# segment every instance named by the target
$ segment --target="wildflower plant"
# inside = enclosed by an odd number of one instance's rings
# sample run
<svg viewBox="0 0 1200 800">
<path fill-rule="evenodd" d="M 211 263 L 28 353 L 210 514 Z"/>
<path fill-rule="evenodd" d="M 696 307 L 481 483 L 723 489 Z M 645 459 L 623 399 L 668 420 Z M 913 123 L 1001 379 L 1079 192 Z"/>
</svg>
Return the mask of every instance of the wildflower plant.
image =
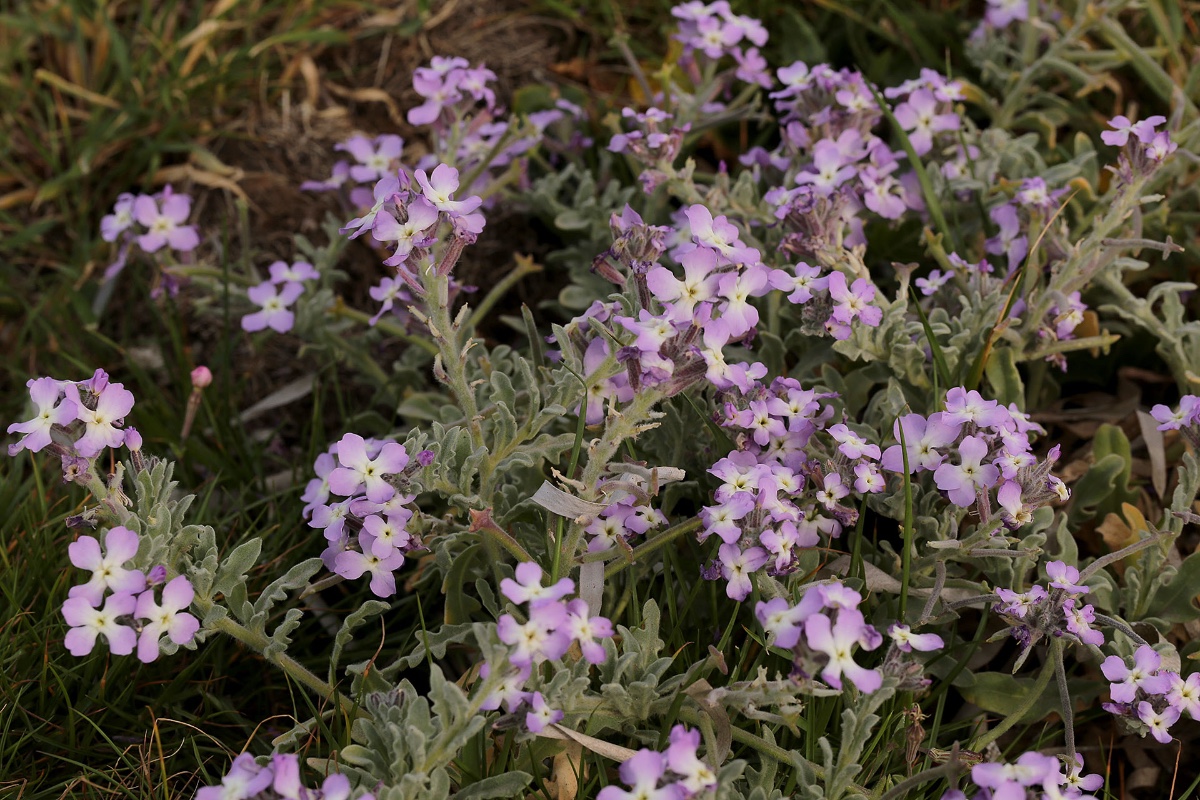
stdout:
<svg viewBox="0 0 1200 800">
<path fill-rule="evenodd" d="M 353 362 L 377 384 L 390 412 L 335 432 L 293 500 L 313 540 L 254 595 L 262 537 L 228 548 L 215 528 L 187 520 L 195 498 L 178 490 L 173 462 L 143 450 L 134 396 L 102 369 L 82 381 L 39 376 L 27 384 L 32 415 L 10 426 L 10 453 L 57 457 L 64 479 L 89 491 L 66 554 L 78 580 L 61 607 L 66 651 L 83 658 L 101 648 L 148 663 L 226 634 L 256 652 L 328 707 L 273 738 L 270 758 L 238 755 L 203 797 L 519 797 L 553 781 L 589 781 L 599 798 L 905 797 L 1097 797 L 1102 783 L 1076 741 L 1075 713 L 1105 678 L 1108 712 L 1124 732 L 1165 742 L 1200 713 L 1200 677 L 1186 672 L 1170 624 L 1195 621 L 1196 556 L 1181 560 L 1175 546 L 1200 488 L 1200 462 L 1184 453 L 1172 491 L 1123 543 L 1091 559 L 1079 551 L 1079 522 L 1122 491 L 1111 452 L 1070 485 L 1058 472 L 1064 449 L 1036 419 L 1034 406 L 1081 352 L 1111 346 L 1127 322 L 1152 331 L 1174 377 L 1186 386 L 1194 354 L 1181 300 L 1165 290 L 1134 297 L 1123 276 L 1146 265 L 1128 252 L 1177 249 L 1141 234 L 1196 132 L 1163 115 L 1113 117 L 1099 138 L 1048 167 L 1029 138 L 1012 132 L 1038 60 L 1003 85 L 1018 29 L 1038 45 L 1030 4 L 990 3 L 969 45 L 999 94 L 929 69 L 896 86 L 877 86 L 856 69 L 766 62 L 768 28 L 722 1 L 676 6 L 678 61 L 651 76 L 630 57 L 641 100 L 602 119 L 594 175 L 586 166 L 585 109 L 565 99 L 520 115 L 502 108 L 486 66 L 443 55 L 415 70 L 409 120 L 429 137 L 416 159 L 394 133 L 344 140 L 331 176 L 303 188 L 338 193 L 346 218 L 326 226 L 328 245 L 297 238 L 296 257 L 220 281 L 201 264 L 157 262 L 165 281 L 197 280 L 241 310 L 240 329 L 252 337 L 285 335 Z M 528 345 L 499 344 L 480 328 L 515 284 L 542 267 L 525 258 L 481 294 L 461 278 L 464 263 L 508 203 L 521 205 L 573 237 L 548 263 L 564 264 L 561 293 L 541 322 L 527 306 L 508 318 Z M 184 194 L 123 196 L 101 230 L 119 254 L 191 253 L 201 247 Z M 337 297 L 339 256 L 352 239 L 373 250 L 379 264 L 363 310 Z M 385 624 L 404 596 L 438 587 L 442 618 L 405 641 L 387 637 Z M 696 142 L 734 122 L 769 133 L 732 163 L 706 164 Z M 1158 431 L 1200 447 L 1200 399 L 1150 410 Z M 288 651 L 301 625 L 332 625 L 326 670 Z M 878 230 L 911 234 L 925 250 L 921 264 L 899 264 L 874 240 Z M 372 659 L 342 664 L 352 639 L 377 617 L 386 634 Z M 1045 695 L 1063 722 L 1048 740 L 1022 736 L 1018 725 L 1046 714 Z M 951 688 L 971 705 L 971 725 L 940 725 Z M 354 342 L 407 344 L 393 365 L 381 365 Z M 1049 53 L 1080 46 L 1080 25 L 1105 27 L 1101 14 L 1051 40 Z M 333 591 L 355 604 L 341 621 L 319 610 Z M 186 433 L 212 373 L 195 371 Z M 333 714 L 349 732 L 310 750 Z M 324 782 L 303 778 L 299 751 Z M 995 643 L 993 670 L 975 655 Z M 927 732 L 922 707 L 936 706 L 937 721 Z"/>
</svg>

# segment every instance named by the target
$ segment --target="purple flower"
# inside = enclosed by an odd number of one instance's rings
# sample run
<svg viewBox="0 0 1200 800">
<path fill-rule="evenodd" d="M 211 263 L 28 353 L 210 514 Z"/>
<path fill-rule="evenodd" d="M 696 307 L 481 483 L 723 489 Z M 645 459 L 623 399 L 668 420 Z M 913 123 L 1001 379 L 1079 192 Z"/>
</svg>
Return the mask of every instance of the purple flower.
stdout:
<svg viewBox="0 0 1200 800">
<path fill-rule="evenodd" d="M 1094 608 L 1090 604 L 1079 607 L 1075 599 L 1071 598 L 1064 602 L 1063 607 L 1068 631 L 1074 634 L 1084 643 L 1098 646 L 1104 644 L 1105 638 L 1102 632 L 1091 627 L 1095 620 Z"/>
<path fill-rule="evenodd" d="M 754 263 L 760 260 L 758 252 L 745 246 L 741 241 L 738 229 L 723 214 L 714 218 L 709 210 L 704 205 L 694 204 L 683 211 L 688 221 L 691 234 L 696 243 L 714 251 L 722 257 L 724 263 L 733 263 L 737 264 Z"/>
<path fill-rule="evenodd" d="M 1178 411 L 1173 411 L 1166 405 L 1155 405 L 1151 411 L 1152 417 L 1159 422 L 1158 431 L 1176 430 L 1194 423 L 1200 410 L 1200 397 L 1192 395 L 1183 395 L 1180 400 Z"/>
<path fill-rule="evenodd" d="M 861 493 L 877 493 L 883 491 L 886 487 L 886 482 L 875 465 L 868 462 L 864 462 L 856 465 L 853 470 L 856 477 L 854 484 L 856 490 Z"/>
<path fill-rule="evenodd" d="M 829 427 L 828 432 L 839 444 L 838 450 L 853 461 L 864 457 L 878 460 L 880 456 L 880 448 L 876 445 L 869 443 L 848 428 L 845 424 L 840 423 Z"/>
<path fill-rule="evenodd" d="M 513 647 L 509 657 L 510 662 L 519 667 L 560 658 L 568 651 L 572 639 L 567 629 L 568 615 L 566 607 L 560 601 L 542 601 L 530 604 L 528 622 L 520 624 L 509 614 L 502 615 L 498 622 L 497 633 L 502 642 Z"/>
<path fill-rule="evenodd" d="M 834 510 L 839 500 L 849 494 L 849 489 L 844 485 L 840 474 L 835 472 L 825 476 L 823 480 L 823 487 L 816 494 L 816 500 L 828 510 Z"/>
<path fill-rule="evenodd" d="M 1027 593 L 1017 593 L 1005 588 L 999 588 L 995 591 L 1003 604 L 1000 608 L 1001 613 L 1020 619 L 1024 619 L 1030 611 L 1049 595 L 1041 586 L 1034 585 Z"/>
<path fill-rule="evenodd" d="M 403 191 L 407 193 L 409 182 L 407 174 L 401 171 L 398 176 L 391 176 L 385 177 L 378 181 L 373 188 L 374 203 L 366 214 L 361 217 L 353 219 L 338 231 L 343 235 L 352 230 L 354 231 L 349 238 L 353 239 L 372 229 L 376 219 L 386 203 L 393 200 Z"/>
<path fill-rule="evenodd" d="M 421 189 L 424 196 L 432 205 L 454 217 L 469 214 L 482 204 L 482 199 L 474 196 L 463 200 L 456 201 L 451 199 L 451 195 L 459 189 L 459 171 L 445 164 L 439 164 L 430 175 L 426 175 L 425 171 L 420 169 L 415 171 L 414 176 Z"/>
<path fill-rule="evenodd" d="M 531 667 L 527 665 L 519 668 L 514 668 L 507 672 L 497 687 L 482 700 L 481 710 L 496 710 L 502 706 L 510 713 L 514 712 L 526 698 L 529 694 L 522 690 L 531 673 Z M 488 678 L 491 672 L 491 664 L 485 663 L 480 667 L 480 677 L 484 679 Z"/>
<path fill-rule="evenodd" d="M 878 671 L 864 669 L 853 660 L 852 649 L 863 637 L 867 626 L 861 612 L 856 609 L 843 609 L 838 611 L 836 625 L 824 614 L 814 614 L 807 619 L 805 625 L 806 640 L 811 648 L 829 655 L 829 661 L 821 673 L 821 677 L 834 688 L 842 688 L 841 675 L 845 675 L 862 692 L 871 693 L 879 689 L 882 684 L 882 676 Z"/>
<path fill-rule="evenodd" d="M 937 487 L 947 493 L 951 502 L 966 509 L 975 503 L 978 489 L 987 489 L 996 483 L 999 478 L 999 470 L 991 464 L 982 464 L 982 459 L 987 456 L 988 444 L 981 438 L 967 435 L 959 446 L 959 452 L 961 463 L 957 465 L 944 463 L 935 469 L 934 478 Z"/>
<path fill-rule="evenodd" d="M 1147 645 L 1141 645 L 1135 653 L 1133 668 L 1129 668 L 1120 656 L 1110 656 L 1101 664 L 1101 671 L 1111 684 L 1110 689 L 1113 701 L 1119 703 L 1132 703 L 1139 688 L 1147 695 L 1157 695 L 1166 694 L 1170 689 L 1170 681 L 1166 676 L 1156 674 L 1162 662 L 1160 655 Z"/>
<path fill-rule="evenodd" d="M 386 443 L 374 460 L 368 456 L 365 440 L 357 434 L 347 433 L 336 445 L 340 466 L 331 472 L 328 479 L 330 488 L 336 494 L 349 497 L 356 495 L 364 486 L 367 499 L 376 503 L 384 502 L 395 494 L 395 488 L 385 480 L 385 476 L 402 472 L 409 462 L 408 455 L 403 445 L 393 442 Z"/>
<path fill-rule="evenodd" d="M 67 547 L 71 563 L 79 568 L 93 571 L 88 583 L 73 586 L 67 595 L 72 598 L 82 598 L 94 607 L 99 606 L 106 592 L 135 594 L 145 589 L 145 576 L 141 571 L 124 569 L 123 565 L 135 556 L 139 547 L 139 537 L 135 532 L 123 526 L 117 526 L 106 531 L 104 553 L 97 539 L 91 536 L 82 536 Z"/>
<path fill-rule="evenodd" d="M 199 621 L 191 614 L 186 611 L 190 606 L 194 597 L 194 590 L 189 580 L 180 574 L 163 587 L 161 605 L 155 602 L 152 590 L 145 591 L 137 599 L 135 616 L 146 621 L 139 639 L 137 651 L 139 660 L 145 663 L 153 662 L 159 654 L 159 638 L 165 632 L 177 646 L 192 641 L 199 628 Z"/>
<path fill-rule="evenodd" d="M 374 536 L 364 531 L 359 534 L 358 540 L 363 552 L 348 550 L 339 553 L 334 557 L 335 572 L 350 580 L 361 578 L 366 572 L 371 574 L 370 589 L 376 596 L 385 598 L 396 594 L 396 584 L 393 572 L 403 566 L 404 556 L 400 550 L 395 550 L 384 559 L 374 555 Z"/>
<path fill-rule="evenodd" d="M 1051 580 L 1049 585 L 1053 588 L 1061 589 L 1071 594 L 1084 594 L 1090 592 L 1087 586 L 1076 585 L 1080 574 L 1077 568 L 1068 565 L 1062 561 L 1052 561 L 1047 564 L 1046 571 Z"/>
<path fill-rule="evenodd" d="M 980 787 L 994 790 L 990 796 L 995 800 L 1006 800 L 1026 797 L 1026 788 L 1050 782 L 1053 786 L 1060 773 L 1057 759 L 1037 752 L 1023 753 L 1013 765 L 995 762 L 978 764 L 973 767 L 971 773 L 971 780 Z"/>
<path fill-rule="evenodd" d="M 1176 673 L 1172 672 L 1167 675 L 1171 685 L 1166 695 L 1167 700 L 1171 707 L 1176 709 L 1181 713 L 1186 713 L 1194 720 L 1200 721 L 1200 673 L 1192 673 L 1186 680 Z"/>
<path fill-rule="evenodd" d="M 911 632 L 911 628 L 907 625 L 896 623 L 889 627 L 888 632 L 898 649 L 904 652 L 911 652 L 915 650 L 925 652 L 942 649 L 945 643 L 940 636 L 931 633 L 923 634 L 915 634 Z"/>
<path fill-rule="evenodd" d="M 1123 146 L 1127 143 L 1129 135 L 1132 133 L 1144 142 L 1153 136 L 1154 127 L 1166 121 L 1166 118 L 1160 115 L 1153 116 L 1136 124 L 1121 114 L 1106 123 L 1115 130 L 1101 132 L 1100 136 L 1103 142 L 1111 146 Z"/>
<path fill-rule="evenodd" d="M 392 170 L 395 163 L 399 161 L 403 150 L 403 139 L 396 135 L 381 135 L 373 141 L 363 136 L 355 136 L 334 146 L 334 150 L 348 152 L 359 163 L 350 167 L 349 174 L 358 183 L 370 183 L 386 177 Z"/>
<path fill-rule="evenodd" d="M 579 645 L 585 660 L 593 664 L 600 664 L 606 661 L 607 655 L 603 647 L 595 640 L 601 638 L 609 638 L 614 634 L 611 620 L 601 616 L 589 616 L 587 603 L 581 599 L 575 599 L 567 603 L 568 613 L 566 627 L 571 636 Z"/>
<path fill-rule="evenodd" d="M 85 458 L 95 457 L 106 447 L 119 447 L 123 444 L 125 432 L 118 427 L 134 405 L 134 395 L 118 383 L 107 384 L 95 391 L 91 409 L 81 398 L 78 385 L 72 383 L 65 386 L 66 397 L 75 407 L 78 419 L 86 424 L 86 432 L 75 444 L 76 451 Z"/>
<path fill-rule="evenodd" d="M 397 512 L 383 516 L 372 514 L 364 518 L 362 530 L 374 537 L 371 547 L 371 554 L 379 558 L 386 559 L 397 549 L 403 550 L 410 545 L 412 537 L 403 527 L 413 515 L 409 509 L 398 509 Z"/>
<path fill-rule="evenodd" d="M 1011 421 L 1008 410 L 993 400 L 985 400 L 977 391 L 956 387 L 949 390 L 946 396 L 946 410 L 942 417 L 945 422 L 955 424 L 973 423 L 979 427 L 999 430 Z"/>
<path fill-rule="evenodd" d="M 721 573 L 728 582 L 726 592 L 731 599 L 742 601 L 748 596 L 752 588 L 750 575 L 766 564 L 769 559 L 768 553 L 763 548 L 753 547 L 743 551 L 735 544 L 722 544 L 718 551 Z"/>
<path fill-rule="evenodd" d="M 269 265 L 270 282 L 276 284 L 297 283 L 307 280 L 314 280 L 320 277 L 319 273 L 312 264 L 302 261 L 297 261 L 290 265 L 281 260 Z"/>
<path fill-rule="evenodd" d="M 271 769 L 258 766 L 250 753 L 241 753 L 234 760 L 229 771 L 222 779 L 220 786 L 212 786 L 200 788 L 197 793 L 196 800 L 244 800 L 255 797 L 272 785 L 274 775 Z"/>
<path fill-rule="evenodd" d="M 65 638 L 65 646 L 75 656 L 85 656 L 92 652 L 98 634 L 103 634 L 108 642 L 111 652 L 116 655 L 127 655 L 133 652 L 137 639 L 134 629 L 119 622 L 117 618 L 133 614 L 136 603 L 134 595 L 126 593 L 118 593 L 107 596 L 102 609 L 94 608 L 84 596 L 69 597 L 62 606 L 62 613 L 70 628 Z"/>
<path fill-rule="evenodd" d="M 622 782 L 631 787 L 628 791 L 614 785 L 604 786 L 597 795 L 596 800 L 683 800 L 686 791 L 680 784 L 671 783 L 658 788 L 658 783 L 666 771 L 666 759 L 662 754 L 648 749 L 642 749 L 621 765 L 619 771 Z"/>
<path fill-rule="evenodd" d="M 101 231 L 102 239 L 107 242 L 114 242 L 122 233 L 133 225 L 134 221 L 133 208 L 135 200 L 135 196 L 129 193 L 123 193 L 118 198 L 111 214 L 104 216 L 101 221 Z"/>
<path fill-rule="evenodd" d="M 248 332 L 256 332 L 268 327 L 277 332 L 284 333 L 292 329 L 294 322 L 294 314 L 288 309 L 304 291 L 303 286 L 298 283 L 288 283 L 277 289 L 276 285 L 268 280 L 247 290 L 247 295 L 252 302 L 261 307 L 262 310 L 244 316 L 241 321 L 241 327 Z"/>
<path fill-rule="evenodd" d="M 696 754 L 701 741 L 700 731 L 686 728 L 683 724 L 672 727 L 669 740 L 670 744 L 665 754 L 668 767 L 673 772 L 683 777 L 681 782 L 689 795 L 711 789 L 717 785 L 717 776 L 713 769 Z"/>
<path fill-rule="evenodd" d="M 9 446 L 9 455 L 14 456 L 24 448 L 35 454 L 52 442 L 51 430 L 54 425 L 67 425 L 78 418 L 78 408 L 73 401 L 65 399 L 59 402 L 63 395 L 60 382 L 50 377 L 41 377 L 27 382 L 31 399 L 38 412 L 27 422 L 10 424 L 7 433 L 21 433 L 26 434 L 16 443 Z"/>
<path fill-rule="evenodd" d="M 871 304 L 875 297 L 876 291 L 874 286 L 867 280 L 863 278 L 856 279 L 848 288 L 845 276 L 839 272 L 835 271 L 830 274 L 828 287 L 830 296 L 835 303 L 830 319 L 846 327 L 854 320 L 859 319 L 863 324 L 873 327 L 879 326 L 882 318 L 882 309 Z M 843 336 L 835 334 L 835 338 L 849 338 L 849 331 L 847 327 Z"/>
<path fill-rule="evenodd" d="M 183 225 L 190 213 L 191 198 L 187 195 L 173 193 L 168 185 L 161 194 L 161 208 L 154 197 L 142 194 L 136 198 L 132 207 L 133 217 L 149 231 L 137 238 L 138 246 L 147 253 L 152 253 L 167 245 L 177 251 L 190 251 L 198 247 L 199 241 L 195 226 Z"/>
<path fill-rule="evenodd" d="M 568 578 L 562 578 L 551 587 L 542 587 L 541 582 L 543 571 L 538 564 L 531 562 L 521 562 L 515 569 L 516 581 L 506 578 L 502 580 L 500 586 L 502 594 L 511 601 L 518 604 L 536 601 L 552 601 L 561 599 L 574 591 L 574 582 Z"/>
<path fill-rule="evenodd" d="M 805 621 L 810 615 L 819 611 L 823 603 L 819 592 L 810 589 L 799 604 L 794 607 L 789 604 L 786 599 L 777 597 L 765 602 L 756 603 L 755 615 L 766 632 L 774 636 L 774 646 L 789 650 L 796 645 L 804 628 Z"/>
<path fill-rule="evenodd" d="M 1163 744 L 1169 743 L 1172 738 L 1169 733 L 1169 728 L 1180 718 L 1180 713 L 1176 708 L 1168 707 L 1160 712 L 1155 710 L 1152 704 L 1146 701 L 1140 701 L 1137 707 L 1137 717 L 1149 727 L 1151 733 L 1157 741 Z"/>
<path fill-rule="evenodd" d="M 943 463 L 944 457 L 937 449 L 949 446 L 956 441 L 961 431 L 961 424 L 949 423 L 939 411 L 927 419 L 918 414 L 911 414 L 898 418 L 894 425 L 894 437 L 900 442 L 902 429 L 906 445 L 908 465 L 911 472 L 919 472 L 923 470 L 934 470 Z M 881 456 L 881 467 L 894 472 L 903 472 L 904 456 L 899 443 L 887 449 Z"/>
<path fill-rule="evenodd" d="M 438 223 L 439 214 L 434 205 L 423 197 L 417 197 L 406 206 L 407 218 L 403 223 L 399 222 L 389 212 L 382 210 L 377 213 L 372 228 L 372 235 L 375 240 L 382 242 L 394 242 L 396 248 L 393 255 L 383 262 L 389 266 L 397 266 L 405 261 L 414 248 L 427 246 L 435 240 L 423 234 Z"/>
<path fill-rule="evenodd" d="M 564 716 L 564 711 L 551 709 L 540 692 L 534 692 L 528 699 L 531 710 L 526 713 L 525 720 L 526 728 L 533 733 L 538 733 L 550 725 L 559 722 Z"/>
<path fill-rule="evenodd" d="M 925 155 L 932 149 L 934 133 L 958 129 L 961 123 L 958 115 L 951 113 L 938 114 L 938 102 L 933 93 L 925 89 L 912 92 L 907 101 L 897 106 L 894 113 L 896 120 L 905 131 L 909 131 L 909 139 L 917 155 Z"/>
</svg>

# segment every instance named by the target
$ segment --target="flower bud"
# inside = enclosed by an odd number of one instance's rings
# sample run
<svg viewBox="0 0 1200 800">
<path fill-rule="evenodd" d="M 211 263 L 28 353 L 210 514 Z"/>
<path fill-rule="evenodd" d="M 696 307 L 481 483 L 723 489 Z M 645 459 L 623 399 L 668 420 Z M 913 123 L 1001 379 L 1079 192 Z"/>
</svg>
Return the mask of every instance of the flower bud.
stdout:
<svg viewBox="0 0 1200 800">
<path fill-rule="evenodd" d="M 206 366 L 200 365 L 191 371 L 191 380 L 194 389 L 204 389 L 212 383 L 213 377 L 211 371 Z"/>
</svg>

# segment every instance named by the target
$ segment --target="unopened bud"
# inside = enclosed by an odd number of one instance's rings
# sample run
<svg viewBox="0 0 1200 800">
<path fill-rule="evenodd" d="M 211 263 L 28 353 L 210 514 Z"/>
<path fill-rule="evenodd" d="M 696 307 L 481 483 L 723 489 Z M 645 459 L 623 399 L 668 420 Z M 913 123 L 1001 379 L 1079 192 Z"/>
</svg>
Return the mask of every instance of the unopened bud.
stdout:
<svg viewBox="0 0 1200 800">
<path fill-rule="evenodd" d="M 213 376 L 208 367 L 201 365 L 191 371 L 191 380 L 194 389 L 203 389 L 209 386 L 212 382 Z"/>
</svg>

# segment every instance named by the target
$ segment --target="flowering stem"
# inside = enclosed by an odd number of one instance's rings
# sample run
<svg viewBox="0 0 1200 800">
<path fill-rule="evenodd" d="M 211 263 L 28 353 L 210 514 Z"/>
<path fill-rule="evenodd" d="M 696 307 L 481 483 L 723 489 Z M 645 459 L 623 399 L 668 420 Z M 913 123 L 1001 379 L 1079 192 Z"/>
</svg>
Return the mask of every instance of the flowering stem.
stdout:
<svg viewBox="0 0 1200 800">
<path fill-rule="evenodd" d="M 610 411 L 602 437 L 588 445 L 588 461 L 578 481 L 586 488 L 582 500 L 598 501 L 600 481 L 604 471 L 624 441 L 657 424 L 643 421 L 651 416 L 654 405 L 662 399 L 662 392 L 656 389 L 644 388 L 623 411 Z M 574 521 L 563 544 L 563 554 L 568 564 L 573 564 L 584 533 L 584 526 Z"/>
<path fill-rule="evenodd" d="M 910 577 L 912 565 L 912 553 L 914 532 L 913 527 L 913 494 L 908 453 L 903 424 L 897 418 L 897 426 L 903 464 L 904 516 L 902 565 L 901 588 L 899 600 L 899 618 L 902 622 L 906 620 L 905 615 L 907 604 Z"/>
<path fill-rule="evenodd" d="M 1111 563 L 1122 560 L 1130 555 L 1147 548 L 1167 538 L 1173 538 L 1176 534 L 1170 530 L 1161 532 L 1114 552 L 1108 554 L 1097 559 L 1080 572 L 1079 583 L 1083 583 L 1089 577 Z"/>
<path fill-rule="evenodd" d="M 424 275 L 427 294 L 428 323 L 439 352 L 444 382 L 449 386 L 465 416 L 473 448 L 477 449 L 485 446 L 475 393 L 468 382 L 466 374 L 466 348 L 460 351 L 460 333 L 462 328 L 451 319 L 448 296 L 449 276 L 442 273 L 439 266 L 438 273 Z M 435 376 L 439 372 L 435 361 Z"/>
<path fill-rule="evenodd" d="M 1051 643 L 1052 652 L 1047 662 L 1043 664 L 1042 670 L 1037 680 L 1027 695 L 1018 707 L 1011 712 L 996 726 L 973 742 L 970 749 L 976 751 L 981 751 L 1017 724 L 1031 710 L 1035 707 L 1055 674 L 1054 655 L 1053 651 L 1058 650 L 1061 658 L 1061 639 L 1053 639 Z"/>
<path fill-rule="evenodd" d="M 480 322 L 500 299 L 519 281 L 525 276 L 542 271 L 542 266 L 534 261 L 531 256 L 515 255 L 516 267 L 490 290 L 477 307 L 472 310 L 466 325 L 467 329 L 473 332 Z"/>
<path fill-rule="evenodd" d="M 1075 763 L 1076 747 L 1073 726 L 1073 708 L 1070 695 L 1070 690 L 1066 679 L 1063 650 L 1060 640 L 1055 640 L 1051 655 L 1057 681 L 1062 708 L 1065 742 L 1069 762 Z"/>
<path fill-rule="evenodd" d="M 438 351 L 437 346 L 426 338 L 415 336 L 406 331 L 403 327 L 385 319 L 379 319 L 374 327 L 411 345 L 419 347 L 432 355 L 436 355 Z M 346 306 L 339 299 L 329 311 L 331 315 L 354 320 L 361 323 L 368 324 L 371 317 L 364 312 Z"/>
<path fill-rule="evenodd" d="M 633 549 L 631 559 L 619 558 L 608 565 L 605 570 L 605 578 L 609 578 L 661 548 L 681 537 L 697 530 L 702 526 L 702 520 L 697 516 L 668 529 L 661 534 L 644 542 Z"/>
<path fill-rule="evenodd" d="M 268 661 L 281 668 L 289 677 L 308 688 L 324 699 L 337 701 L 343 712 L 349 715 L 369 716 L 354 701 L 339 692 L 337 688 L 317 676 L 294 659 L 284 653 L 268 655 L 266 649 L 272 641 L 264 634 L 255 632 L 226 616 L 207 624 L 208 627 L 226 634 L 261 654 Z M 212 602 L 196 596 L 193 603 L 203 619 L 215 607 Z"/>
</svg>

